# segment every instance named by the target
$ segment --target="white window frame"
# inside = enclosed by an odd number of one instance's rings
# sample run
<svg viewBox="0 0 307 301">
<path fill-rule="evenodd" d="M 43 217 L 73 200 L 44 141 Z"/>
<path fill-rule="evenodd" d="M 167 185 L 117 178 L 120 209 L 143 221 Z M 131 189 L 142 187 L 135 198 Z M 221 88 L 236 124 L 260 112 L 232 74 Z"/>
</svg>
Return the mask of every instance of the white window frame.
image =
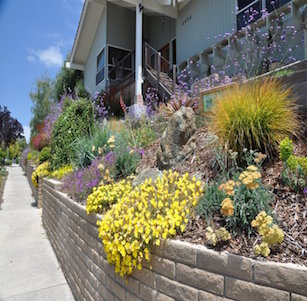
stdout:
<svg viewBox="0 0 307 301">
<path fill-rule="evenodd" d="M 96 56 L 96 83 L 95 81 L 97 87 L 99 85 L 105 80 L 105 76 L 106 60 L 106 47 L 104 46 L 98 53 Z M 98 57 L 103 51 L 104 59 L 104 64 L 99 70 L 98 67 Z M 97 81 L 97 77 L 98 73 L 103 69 L 104 69 L 103 75 L 103 79 L 98 82 Z"/>
</svg>

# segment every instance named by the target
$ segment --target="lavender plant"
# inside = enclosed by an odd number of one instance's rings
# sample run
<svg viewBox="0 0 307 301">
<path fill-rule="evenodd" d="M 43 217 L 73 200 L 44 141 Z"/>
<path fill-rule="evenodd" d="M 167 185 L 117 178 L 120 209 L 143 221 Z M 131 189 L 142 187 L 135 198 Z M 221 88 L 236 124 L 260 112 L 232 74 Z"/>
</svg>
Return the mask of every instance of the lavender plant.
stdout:
<svg viewBox="0 0 307 301">
<path fill-rule="evenodd" d="M 237 21 L 230 32 L 226 32 L 225 34 L 206 38 L 208 41 L 214 39 L 214 54 L 220 58 L 217 63 L 209 65 L 207 72 L 200 73 L 200 63 L 191 61 L 178 77 L 179 86 L 181 90 L 189 95 L 197 94 L 199 89 L 209 89 L 213 87 L 230 83 L 239 78 L 252 78 L 256 76 L 297 61 L 303 55 L 299 52 L 303 49 L 304 39 L 304 28 L 301 22 L 291 21 L 284 11 L 279 9 L 278 1 L 271 1 L 269 6 L 270 12 L 265 8 L 259 11 L 251 7 L 244 12 L 241 26 L 243 27 L 238 32 L 236 27 Z M 227 46 L 221 46 L 222 39 L 227 42 Z"/>
<path fill-rule="evenodd" d="M 157 111 L 159 105 L 160 99 L 159 101 L 158 90 L 155 88 L 149 87 L 146 92 L 144 104 L 146 108 L 146 114 L 148 117 L 152 117 Z"/>
<path fill-rule="evenodd" d="M 267 72 L 277 67 L 295 62 L 298 55 L 299 47 L 303 41 L 303 28 L 301 24 L 290 24 L 288 19 L 283 11 L 278 11 L 277 1 L 271 1 L 270 5 L 273 11 L 270 15 L 267 8 L 258 11 L 252 7 L 244 12 L 243 21 L 243 28 L 240 32 L 236 33 L 234 28 L 232 33 L 226 33 L 223 37 L 229 39 L 229 45 L 227 51 L 225 65 L 221 72 L 227 75 L 235 76 L 239 74 L 244 75 L 248 78 Z M 243 37 L 240 37 L 240 33 L 244 33 Z M 257 24 L 253 24 L 256 20 Z"/>
<path fill-rule="evenodd" d="M 103 178 L 102 172 L 100 168 L 100 161 L 101 160 L 97 159 L 92 162 L 90 166 L 81 169 L 74 172 L 70 174 L 64 178 L 63 191 L 65 192 L 75 200 L 79 202 L 85 202 L 87 196 L 91 193 L 93 188 L 97 186 Z"/>
<path fill-rule="evenodd" d="M 92 102 L 94 109 L 94 116 L 96 120 L 102 118 L 100 119 L 108 118 L 110 108 L 107 104 L 107 93 L 103 91 L 101 92 L 97 92 L 92 98 Z"/>
</svg>

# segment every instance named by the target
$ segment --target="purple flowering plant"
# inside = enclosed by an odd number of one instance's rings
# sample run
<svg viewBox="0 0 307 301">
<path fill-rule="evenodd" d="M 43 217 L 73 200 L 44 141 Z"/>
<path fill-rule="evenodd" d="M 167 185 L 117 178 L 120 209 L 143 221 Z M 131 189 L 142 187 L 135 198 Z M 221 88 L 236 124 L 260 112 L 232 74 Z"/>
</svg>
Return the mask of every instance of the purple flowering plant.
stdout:
<svg viewBox="0 0 307 301">
<path fill-rule="evenodd" d="M 152 117 L 157 111 L 159 105 L 160 99 L 159 101 L 158 90 L 155 88 L 149 87 L 146 92 L 144 103 L 146 110 L 146 114 L 148 117 Z"/>
<path fill-rule="evenodd" d="M 98 186 L 100 182 L 103 178 L 103 174 L 99 167 L 101 160 L 97 159 L 92 162 L 90 166 L 83 168 L 72 173 L 68 175 L 64 178 L 63 191 L 69 195 L 75 200 L 83 203 L 87 199 L 88 195 L 92 192 L 93 188 Z"/>
<path fill-rule="evenodd" d="M 104 91 L 95 93 L 92 98 L 92 102 L 94 109 L 94 115 L 95 119 L 99 119 L 100 118 L 105 119 L 103 118 L 108 118 L 109 114 L 110 108 L 107 104 L 107 93 Z"/>
<path fill-rule="evenodd" d="M 238 31 L 236 21 L 231 31 L 224 34 L 206 38 L 207 41 L 212 41 L 213 48 L 213 53 L 219 58 L 218 63 L 214 64 L 208 65 L 207 70 L 203 69 L 202 73 L 199 71 L 201 66 L 200 61 L 190 61 L 178 76 L 178 87 L 185 93 L 192 97 L 198 93 L 199 89 L 209 89 L 214 87 L 231 83 L 235 77 L 250 78 L 274 70 L 285 65 L 293 63 L 297 61 L 301 54 L 300 52 L 304 43 L 304 29 L 301 25 L 290 20 L 288 15 L 282 10 L 278 10 L 279 6 L 279 1 L 270 1 L 270 11 L 266 8 L 259 11 L 251 7 L 243 12 L 242 21 L 242 28 Z M 228 42 L 225 44 L 221 43 L 221 39 Z"/>
</svg>

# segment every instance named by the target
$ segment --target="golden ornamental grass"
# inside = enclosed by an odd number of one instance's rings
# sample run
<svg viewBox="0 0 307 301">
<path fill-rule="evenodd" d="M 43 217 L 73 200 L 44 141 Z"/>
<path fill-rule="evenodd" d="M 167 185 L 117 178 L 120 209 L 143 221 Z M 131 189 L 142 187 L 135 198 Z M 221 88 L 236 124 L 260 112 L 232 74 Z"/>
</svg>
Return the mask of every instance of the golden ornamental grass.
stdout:
<svg viewBox="0 0 307 301">
<path fill-rule="evenodd" d="M 262 151 L 271 156 L 275 153 L 281 140 L 288 136 L 296 135 L 299 128 L 298 117 L 295 102 L 290 88 L 285 88 L 277 79 L 271 78 L 255 81 L 243 84 L 236 84 L 230 89 L 216 98 L 214 106 L 211 113 L 211 119 L 209 125 L 211 129 L 228 148 L 238 152 L 241 156 L 243 148 Z"/>
</svg>

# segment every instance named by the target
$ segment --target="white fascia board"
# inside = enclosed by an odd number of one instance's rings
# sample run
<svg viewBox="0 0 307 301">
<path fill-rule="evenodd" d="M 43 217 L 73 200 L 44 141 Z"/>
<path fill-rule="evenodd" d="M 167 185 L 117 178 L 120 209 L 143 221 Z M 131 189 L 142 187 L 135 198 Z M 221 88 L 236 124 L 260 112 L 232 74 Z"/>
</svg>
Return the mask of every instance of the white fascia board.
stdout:
<svg viewBox="0 0 307 301">
<path fill-rule="evenodd" d="M 77 64 L 69 62 L 65 62 L 65 67 L 69 69 L 74 70 L 84 71 L 84 65 Z"/>
<path fill-rule="evenodd" d="M 88 9 L 88 2 L 89 1 L 85 0 L 84 6 L 81 17 L 80 22 L 78 27 L 76 36 L 72 51 L 70 59 L 70 63 L 73 63 L 76 50 L 80 37 L 81 30 L 83 26 L 87 9 Z"/>
<path fill-rule="evenodd" d="M 177 19 L 178 15 L 177 9 L 175 7 L 171 6 L 162 5 L 156 0 L 142 0 L 144 1 L 136 0 L 122 0 L 132 5 L 136 6 L 140 3 L 147 9 L 161 14 L 172 18 Z"/>
<path fill-rule="evenodd" d="M 85 1 L 84 6 L 78 27 L 75 40 L 72 51 L 70 59 L 70 62 L 73 63 L 76 50 L 77 49 L 81 33 L 84 23 L 87 13 L 89 2 L 90 2 L 104 6 L 106 6 L 106 4 L 107 0 L 83 0 Z M 99 21 L 98 19 L 97 23 Z"/>
<path fill-rule="evenodd" d="M 190 0 L 182 0 L 178 2 L 179 6 L 179 10 L 181 10 L 184 6 L 190 2 Z"/>
</svg>

